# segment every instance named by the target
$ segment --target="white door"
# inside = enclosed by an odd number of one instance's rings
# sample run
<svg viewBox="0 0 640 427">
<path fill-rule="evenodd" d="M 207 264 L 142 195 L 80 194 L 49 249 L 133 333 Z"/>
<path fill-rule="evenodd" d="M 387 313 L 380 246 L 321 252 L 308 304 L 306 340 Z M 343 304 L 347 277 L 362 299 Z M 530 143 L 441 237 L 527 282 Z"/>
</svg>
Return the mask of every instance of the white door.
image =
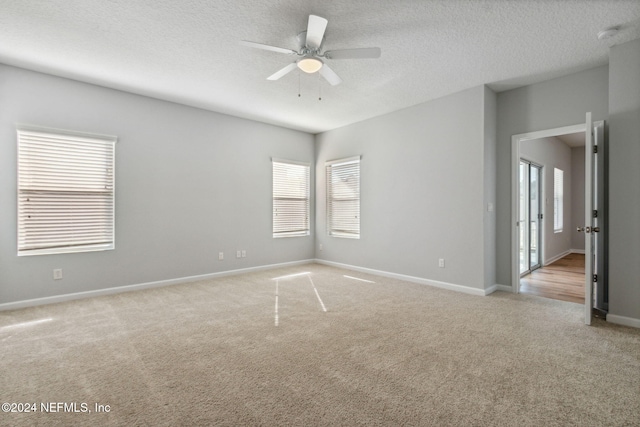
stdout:
<svg viewBox="0 0 640 427">
<path fill-rule="evenodd" d="M 594 303 L 598 308 L 603 309 L 604 279 L 603 265 L 604 237 L 602 228 L 604 212 L 604 122 L 598 122 L 595 127 L 592 122 L 591 113 L 586 113 L 585 147 L 585 225 L 584 229 L 585 237 L 585 321 L 586 325 L 591 325 Z"/>
<path fill-rule="evenodd" d="M 593 205 L 594 213 L 592 221 L 596 231 L 592 237 L 594 240 L 593 252 L 592 256 L 593 260 L 594 276 L 594 297 L 593 299 L 596 309 L 608 311 L 608 302 L 605 298 L 607 276 L 604 269 L 605 239 L 607 230 L 604 228 L 606 211 L 604 193 L 605 193 L 604 176 L 605 145 L 604 130 L 604 121 L 598 121 L 593 124 L 594 134 L 594 144 L 597 148 L 597 152 L 594 155 L 592 174 L 594 178 L 592 191 L 593 195 Z"/>
</svg>

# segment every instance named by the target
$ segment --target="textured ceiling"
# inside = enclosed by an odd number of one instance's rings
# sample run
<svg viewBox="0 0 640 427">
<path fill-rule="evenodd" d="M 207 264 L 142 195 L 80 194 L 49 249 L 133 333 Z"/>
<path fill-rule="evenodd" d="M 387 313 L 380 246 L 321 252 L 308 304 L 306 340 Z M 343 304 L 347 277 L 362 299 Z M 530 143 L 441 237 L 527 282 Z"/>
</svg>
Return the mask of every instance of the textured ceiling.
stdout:
<svg viewBox="0 0 640 427">
<path fill-rule="evenodd" d="M 515 0 L 489 1 L 459 0 L 432 1 L 418 0 L 322 1 L 300 0 L 259 1 L 253 0 L 0 0 L 0 62 L 313 133 L 329 130 L 483 84 L 500 91 L 607 64 L 609 46 L 640 38 L 640 0 Z M 344 82 L 334 88 L 316 75 L 303 75 L 297 70 L 274 82 L 265 78 L 292 61 L 287 55 L 239 46 L 240 39 L 297 49 L 296 35 L 305 28 L 310 13 L 328 18 L 325 49 L 335 49 L 379 46 L 383 51 L 380 59 L 328 61 Z M 601 29 L 616 25 L 622 26 L 618 35 L 602 42 L 595 36 Z"/>
</svg>

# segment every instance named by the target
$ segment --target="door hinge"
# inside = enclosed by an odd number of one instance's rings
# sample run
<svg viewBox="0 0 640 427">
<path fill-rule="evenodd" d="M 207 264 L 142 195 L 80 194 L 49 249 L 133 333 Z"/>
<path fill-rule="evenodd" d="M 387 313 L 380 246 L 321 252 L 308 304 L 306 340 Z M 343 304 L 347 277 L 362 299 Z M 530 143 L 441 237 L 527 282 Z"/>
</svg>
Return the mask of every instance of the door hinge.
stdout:
<svg viewBox="0 0 640 427">
<path fill-rule="evenodd" d="M 597 282 L 598 281 L 598 277 L 597 274 L 594 274 L 593 277 L 593 282 Z"/>
<path fill-rule="evenodd" d="M 593 147 L 593 153 L 596 154 L 598 153 L 598 147 L 599 146 L 595 145 Z"/>
<path fill-rule="evenodd" d="M 543 215 L 541 212 L 539 215 L 538 213 L 538 217 L 541 221 L 543 219 Z"/>
<path fill-rule="evenodd" d="M 598 210 L 593 210 L 593 218 L 598 218 Z"/>
</svg>

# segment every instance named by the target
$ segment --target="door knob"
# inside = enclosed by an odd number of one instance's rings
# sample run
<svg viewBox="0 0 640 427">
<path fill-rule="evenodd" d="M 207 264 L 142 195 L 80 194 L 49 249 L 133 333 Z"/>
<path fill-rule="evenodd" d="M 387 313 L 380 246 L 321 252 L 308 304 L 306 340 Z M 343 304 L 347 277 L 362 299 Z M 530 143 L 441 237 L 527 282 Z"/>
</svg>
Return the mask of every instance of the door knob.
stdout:
<svg viewBox="0 0 640 427">
<path fill-rule="evenodd" d="M 590 230 L 592 230 L 592 232 L 598 232 L 600 231 L 599 227 L 594 227 Z"/>
<path fill-rule="evenodd" d="M 585 233 L 589 233 L 591 232 L 591 228 L 592 227 L 588 226 L 586 227 L 585 228 Z"/>
<path fill-rule="evenodd" d="M 578 225 L 577 230 L 577 232 L 581 232 L 585 231 L 585 228 L 583 227 L 579 227 Z"/>
</svg>

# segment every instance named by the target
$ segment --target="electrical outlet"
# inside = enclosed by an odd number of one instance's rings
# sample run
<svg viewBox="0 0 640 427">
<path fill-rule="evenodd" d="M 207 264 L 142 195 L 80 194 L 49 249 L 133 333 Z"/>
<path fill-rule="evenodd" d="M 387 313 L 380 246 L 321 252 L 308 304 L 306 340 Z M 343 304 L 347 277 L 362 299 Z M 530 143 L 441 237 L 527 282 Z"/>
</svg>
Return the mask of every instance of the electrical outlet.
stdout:
<svg viewBox="0 0 640 427">
<path fill-rule="evenodd" d="M 241 254 L 242 258 L 245 258 L 246 256 L 246 250 L 242 250 Z"/>
<path fill-rule="evenodd" d="M 319 250 L 322 251 L 323 251 L 323 245 L 321 242 L 319 245 Z"/>
<path fill-rule="evenodd" d="M 219 258 L 217 259 L 222 260 L 224 259 L 224 254 L 223 252 L 219 252 Z"/>
<path fill-rule="evenodd" d="M 444 268 L 445 266 L 445 260 L 444 258 L 440 258 L 438 264 L 440 268 Z"/>
<path fill-rule="evenodd" d="M 53 272 L 53 279 L 56 280 L 62 280 L 63 276 L 62 269 L 54 269 Z"/>
<path fill-rule="evenodd" d="M 238 257 L 236 258 L 241 258 L 242 255 L 240 250 L 237 250 L 236 256 Z"/>
</svg>

